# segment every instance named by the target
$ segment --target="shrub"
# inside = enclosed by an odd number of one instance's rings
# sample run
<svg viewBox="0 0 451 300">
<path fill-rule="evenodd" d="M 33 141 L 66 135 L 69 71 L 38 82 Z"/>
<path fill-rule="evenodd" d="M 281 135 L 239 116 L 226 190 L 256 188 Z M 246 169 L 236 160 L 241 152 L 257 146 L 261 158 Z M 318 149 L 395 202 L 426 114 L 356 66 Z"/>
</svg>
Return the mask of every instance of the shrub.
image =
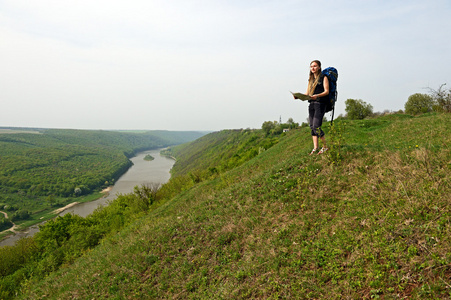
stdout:
<svg viewBox="0 0 451 300">
<path fill-rule="evenodd" d="M 15 212 L 11 218 L 12 221 L 21 220 L 25 220 L 29 218 L 30 216 L 30 212 L 28 210 L 22 209 L 16 212 Z"/>
<path fill-rule="evenodd" d="M 408 114 L 415 115 L 423 113 L 431 112 L 433 109 L 434 104 L 434 100 L 432 96 L 425 94 L 424 94 L 417 93 L 410 96 L 409 96 L 408 100 L 405 104 L 405 112 Z"/>
<path fill-rule="evenodd" d="M 435 102 L 434 105 L 434 110 L 439 111 L 447 112 L 451 112 L 451 89 L 446 89 L 443 87 L 447 84 L 443 84 L 437 89 L 439 90 L 435 90 L 430 88 L 429 89 L 431 96 Z"/>
<path fill-rule="evenodd" d="M 13 211 L 17 210 L 14 206 L 10 205 L 6 205 L 2 208 L 6 211 Z"/>
<path fill-rule="evenodd" d="M 6 230 L 12 227 L 13 226 L 12 222 L 8 219 L 0 219 L 0 231 Z"/>
<path fill-rule="evenodd" d="M 346 105 L 345 111 L 347 112 L 348 118 L 352 120 L 359 119 L 363 119 L 373 114 L 373 109 L 372 105 L 365 102 L 359 99 L 360 100 L 351 99 L 347 99 L 345 103 Z"/>
</svg>

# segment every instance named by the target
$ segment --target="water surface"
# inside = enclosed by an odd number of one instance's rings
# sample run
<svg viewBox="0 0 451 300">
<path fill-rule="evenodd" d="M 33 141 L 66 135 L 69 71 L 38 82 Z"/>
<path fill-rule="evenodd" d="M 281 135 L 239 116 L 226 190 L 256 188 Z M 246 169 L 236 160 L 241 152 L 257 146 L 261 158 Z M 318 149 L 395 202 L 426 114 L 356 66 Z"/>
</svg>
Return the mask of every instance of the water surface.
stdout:
<svg viewBox="0 0 451 300">
<path fill-rule="evenodd" d="M 170 170 L 175 162 L 174 160 L 160 155 L 161 148 L 157 150 L 151 150 L 139 153 L 137 156 L 131 159 L 134 165 L 116 182 L 109 194 L 109 196 L 90 202 L 83 203 L 70 208 L 61 213 L 61 216 L 68 213 L 71 213 L 85 217 L 91 213 L 100 205 L 105 205 L 107 202 L 116 198 L 118 194 L 127 194 L 133 192 L 134 186 L 146 184 L 162 184 L 167 182 L 170 178 Z M 155 158 L 155 159 L 151 161 L 144 160 L 144 157 L 148 154 Z"/>
</svg>

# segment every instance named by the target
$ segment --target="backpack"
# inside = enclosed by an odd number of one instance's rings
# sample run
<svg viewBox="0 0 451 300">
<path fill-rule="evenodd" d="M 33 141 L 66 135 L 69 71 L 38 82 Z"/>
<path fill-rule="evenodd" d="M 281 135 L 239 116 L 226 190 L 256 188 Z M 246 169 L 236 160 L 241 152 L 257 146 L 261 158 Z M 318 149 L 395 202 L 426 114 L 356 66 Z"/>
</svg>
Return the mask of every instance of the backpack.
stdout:
<svg viewBox="0 0 451 300">
<path fill-rule="evenodd" d="M 329 67 L 322 70 L 322 74 L 328 78 L 329 82 L 329 101 L 326 108 L 326 112 L 330 112 L 330 111 L 334 110 L 335 104 L 337 100 L 338 93 L 337 90 L 337 86 L 338 72 L 336 68 L 332 67 Z M 332 114 L 332 121 L 333 119 L 333 112 Z"/>
</svg>

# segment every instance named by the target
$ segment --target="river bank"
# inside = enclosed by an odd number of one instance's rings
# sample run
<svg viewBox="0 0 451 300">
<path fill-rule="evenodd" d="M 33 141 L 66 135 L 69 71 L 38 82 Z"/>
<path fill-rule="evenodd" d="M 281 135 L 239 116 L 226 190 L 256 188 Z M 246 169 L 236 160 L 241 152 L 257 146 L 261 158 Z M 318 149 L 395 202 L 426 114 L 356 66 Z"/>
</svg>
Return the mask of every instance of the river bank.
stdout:
<svg viewBox="0 0 451 300">
<path fill-rule="evenodd" d="M 107 205 L 109 201 L 114 200 L 118 194 L 125 194 L 133 192 L 133 188 L 138 185 L 155 183 L 164 184 L 170 179 L 170 170 L 175 162 L 173 159 L 160 155 L 161 149 L 157 149 L 140 152 L 130 159 L 133 164 L 116 182 L 114 186 L 110 186 L 95 194 L 87 201 L 78 201 L 72 202 L 63 207 L 57 209 L 47 213 L 45 217 L 40 218 L 33 224 L 31 224 L 22 230 L 21 225 L 15 232 L 9 232 L 7 236 L 0 240 L 0 246 L 12 245 L 20 238 L 34 235 L 39 229 L 38 225 L 57 216 L 61 216 L 70 213 L 85 217 L 94 211 L 97 207 Z M 152 155 L 155 159 L 151 161 L 144 160 L 145 155 Z"/>
<path fill-rule="evenodd" d="M 80 204 L 80 202 L 73 202 L 63 207 L 57 209 L 52 212 L 55 214 L 60 214 L 66 210 L 73 207 L 74 206 Z M 109 193 L 113 188 L 113 186 L 110 186 L 104 189 L 100 192 L 103 195 L 100 197 L 93 200 L 96 200 L 103 197 L 107 197 L 109 194 Z"/>
<path fill-rule="evenodd" d="M 107 189 L 102 190 L 104 191 L 92 194 L 85 197 L 81 200 L 77 202 L 72 202 L 62 207 L 52 210 L 40 212 L 38 216 L 33 219 L 24 221 L 20 224 L 15 224 L 13 221 L 13 226 L 7 229 L 0 231 L 0 247 L 7 245 L 12 245 L 19 239 L 23 237 L 31 236 L 38 231 L 39 226 L 47 221 L 56 217 L 60 215 L 65 211 L 78 205 L 84 203 L 95 201 L 104 197 L 108 196 Z M 6 219 L 8 215 L 6 212 L 2 212 Z"/>
</svg>

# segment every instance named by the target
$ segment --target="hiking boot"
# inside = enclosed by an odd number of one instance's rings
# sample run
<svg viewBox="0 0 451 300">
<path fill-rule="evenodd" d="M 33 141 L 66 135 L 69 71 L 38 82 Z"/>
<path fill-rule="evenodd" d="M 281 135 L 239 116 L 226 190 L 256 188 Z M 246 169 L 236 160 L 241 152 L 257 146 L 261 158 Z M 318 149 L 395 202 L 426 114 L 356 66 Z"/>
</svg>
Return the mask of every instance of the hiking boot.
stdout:
<svg viewBox="0 0 451 300">
<path fill-rule="evenodd" d="M 319 150 L 318 154 L 321 154 L 327 151 L 329 149 L 326 147 L 322 147 L 320 151 Z"/>
<path fill-rule="evenodd" d="M 314 148 L 310 153 L 309 155 L 312 155 L 318 150 Z"/>
</svg>

